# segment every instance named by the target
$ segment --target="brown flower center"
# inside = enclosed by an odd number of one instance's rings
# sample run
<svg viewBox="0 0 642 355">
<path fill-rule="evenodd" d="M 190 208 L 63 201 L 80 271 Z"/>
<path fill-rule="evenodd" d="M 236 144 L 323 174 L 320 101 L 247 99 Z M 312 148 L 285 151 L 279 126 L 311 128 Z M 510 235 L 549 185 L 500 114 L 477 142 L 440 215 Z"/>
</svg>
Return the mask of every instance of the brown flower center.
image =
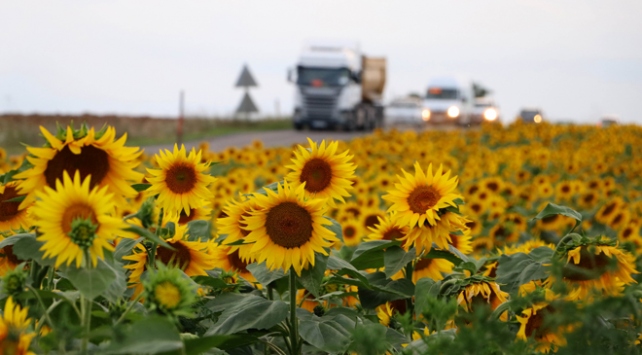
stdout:
<svg viewBox="0 0 642 355">
<path fill-rule="evenodd" d="M 609 257 L 603 253 L 596 255 L 591 252 L 584 247 L 581 248 L 580 255 L 580 261 L 577 265 L 571 261 L 562 269 L 562 274 L 565 279 L 573 281 L 586 281 L 600 278 L 601 276 L 606 270 L 611 261 Z"/>
<path fill-rule="evenodd" d="M 185 224 L 195 219 L 196 215 L 196 210 L 193 208 L 191 208 L 190 211 L 190 215 L 188 216 L 185 211 L 186 210 L 182 209 L 180 215 L 179 220 L 179 224 Z"/>
<path fill-rule="evenodd" d="M 601 215 L 605 217 L 610 215 L 615 209 L 617 206 L 618 205 L 614 202 L 608 204 L 602 212 Z"/>
<path fill-rule="evenodd" d="M 69 206 L 63 213 L 61 226 L 65 234 L 69 234 L 72 229 L 72 222 L 77 219 L 91 220 L 94 225 L 98 225 L 99 224 L 95 215 L 94 209 L 92 207 L 85 204 L 74 204 L 76 205 Z"/>
<path fill-rule="evenodd" d="M 167 242 L 174 250 L 169 249 L 159 245 L 157 251 L 157 257 L 163 264 L 168 265 L 174 265 L 179 268 L 184 270 L 190 264 L 191 258 L 190 249 L 184 244 L 175 240 L 174 242 Z"/>
<path fill-rule="evenodd" d="M 356 232 L 356 228 L 353 226 L 348 226 L 343 230 L 343 234 L 344 238 L 351 239 L 355 237 L 357 233 Z"/>
<path fill-rule="evenodd" d="M 383 235 L 383 239 L 392 241 L 403 238 L 405 235 L 402 230 L 396 227 L 394 227 L 386 231 Z"/>
<path fill-rule="evenodd" d="M 314 158 L 305 163 L 300 176 L 300 183 L 306 182 L 305 190 L 314 193 L 325 190 L 330 184 L 332 179 L 332 170 L 330 165 L 325 160 L 318 158 Z"/>
<path fill-rule="evenodd" d="M 488 189 L 494 192 L 497 192 L 499 189 L 499 184 L 496 182 L 488 182 L 486 185 Z"/>
<path fill-rule="evenodd" d="M 90 189 L 100 184 L 110 170 L 108 154 L 104 150 L 91 146 L 85 146 L 81 148 L 81 153 L 77 155 L 72 152 L 68 146 L 64 146 L 47 164 L 44 174 L 48 187 L 55 187 L 56 180 L 62 180 L 64 170 L 72 177 L 78 170 L 83 181 L 87 176 L 91 176 Z"/>
<path fill-rule="evenodd" d="M 296 203 L 292 202 L 283 202 L 278 205 L 270 209 L 267 215 L 266 222 L 266 230 L 269 237 L 275 244 L 285 248 L 296 248 L 301 246 L 308 242 L 312 237 L 312 217 L 308 211 Z"/>
<path fill-rule="evenodd" d="M 423 258 L 417 262 L 414 267 L 415 270 L 418 271 L 423 270 L 429 268 L 433 260 L 434 259 L 427 258 Z"/>
<path fill-rule="evenodd" d="M 228 260 L 232 266 L 232 267 L 240 272 L 247 272 L 247 263 L 246 263 L 240 258 L 238 250 L 237 250 L 232 253 L 228 255 Z"/>
<path fill-rule="evenodd" d="M 370 215 L 365 218 L 364 223 L 364 224 L 366 228 L 370 227 L 374 227 L 375 225 L 379 223 L 378 217 L 380 216 L 376 214 L 372 215 Z"/>
<path fill-rule="evenodd" d="M 19 208 L 20 202 L 8 202 L 6 201 L 18 197 L 18 194 L 16 188 L 12 186 L 5 186 L 4 193 L 0 194 L 0 222 L 9 221 L 13 219 L 19 212 Z"/>
<path fill-rule="evenodd" d="M 176 163 L 169 168 L 166 174 L 166 182 L 168 189 L 177 194 L 182 194 L 191 192 L 197 183 L 197 176 L 193 166 L 183 163 Z"/>
<path fill-rule="evenodd" d="M 19 259 L 13 252 L 13 245 L 9 245 L 2 248 L 1 252 L 10 263 L 10 265 L 15 265 L 13 266 L 20 264 L 23 260 Z"/>
<path fill-rule="evenodd" d="M 569 193 L 571 189 L 570 190 L 570 186 L 566 185 L 564 185 L 561 187 L 561 191 L 564 193 Z"/>
<path fill-rule="evenodd" d="M 408 198 L 408 203 L 410 208 L 412 212 L 421 214 L 426 213 L 426 211 L 434 207 L 439 201 L 441 197 L 438 191 L 431 186 L 419 186 L 413 190 L 410 194 Z"/>
</svg>

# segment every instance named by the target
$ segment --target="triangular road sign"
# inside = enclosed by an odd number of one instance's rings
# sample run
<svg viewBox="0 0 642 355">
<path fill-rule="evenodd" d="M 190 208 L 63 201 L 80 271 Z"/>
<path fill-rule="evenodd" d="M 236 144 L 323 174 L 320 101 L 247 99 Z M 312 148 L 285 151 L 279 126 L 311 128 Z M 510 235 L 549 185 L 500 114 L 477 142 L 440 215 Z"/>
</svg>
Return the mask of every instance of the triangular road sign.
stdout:
<svg viewBox="0 0 642 355">
<path fill-rule="evenodd" d="M 257 82 L 255 80 L 251 74 L 247 66 L 248 65 L 244 65 L 240 76 L 237 81 L 235 86 L 238 87 L 247 87 L 258 86 Z"/>
<path fill-rule="evenodd" d="M 251 113 L 258 112 L 258 109 L 249 95 L 250 94 L 246 92 L 244 95 L 242 100 L 239 106 L 236 111 L 238 113 Z"/>
</svg>

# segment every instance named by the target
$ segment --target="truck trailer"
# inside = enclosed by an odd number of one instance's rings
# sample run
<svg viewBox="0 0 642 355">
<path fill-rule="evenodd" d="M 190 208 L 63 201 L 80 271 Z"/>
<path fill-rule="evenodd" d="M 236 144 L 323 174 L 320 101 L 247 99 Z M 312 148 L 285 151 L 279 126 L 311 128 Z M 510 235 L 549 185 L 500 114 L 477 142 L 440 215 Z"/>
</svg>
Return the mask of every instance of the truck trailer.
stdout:
<svg viewBox="0 0 642 355">
<path fill-rule="evenodd" d="M 373 129 L 383 124 L 384 114 L 382 98 L 386 80 L 386 59 L 382 57 L 367 57 L 361 53 L 357 44 L 350 42 L 311 42 L 306 45 L 298 60 L 295 70 L 290 70 L 287 79 L 295 84 L 295 104 L 293 116 L 293 127 L 298 130 L 308 127 L 312 129 L 332 129 L 339 128 L 349 131 L 357 129 Z"/>
</svg>

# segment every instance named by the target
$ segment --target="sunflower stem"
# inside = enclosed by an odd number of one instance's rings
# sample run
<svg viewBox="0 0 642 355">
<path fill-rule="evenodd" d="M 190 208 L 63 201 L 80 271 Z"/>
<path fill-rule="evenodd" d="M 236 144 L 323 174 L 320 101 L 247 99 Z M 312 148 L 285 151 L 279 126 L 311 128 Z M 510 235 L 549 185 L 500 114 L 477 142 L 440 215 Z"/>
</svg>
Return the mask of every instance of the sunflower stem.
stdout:
<svg viewBox="0 0 642 355">
<path fill-rule="evenodd" d="M 154 270 L 155 266 L 155 262 L 157 247 L 157 243 L 153 242 L 152 245 L 151 250 L 148 255 L 149 265 L 150 269 Z M 163 219 L 164 208 L 161 207 L 159 215 L 158 224 L 156 229 L 155 234 L 160 237 L 160 231 L 162 227 Z"/>
<path fill-rule="evenodd" d="M 83 329 L 83 334 L 81 346 L 81 354 L 87 354 L 89 340 L 91 321 L 91 309 L 92 303 L 91 299 L 86 298 L 81 292 L 80 300 L 81 304 L 81 326 Z"/>
<path fill-rule="evenodd" d="M 413 273 L 414 269 L 413 262 L 409 262 L 405 267 L 405 278 L 411 282 L 412 284 L 413 282 Z M 405 299 L 406 303 L 406 312 L 411 315 L 414 314 L 414 310 L 413 303 L 411 298 Z"/>
<path fill-rule="evenodd" d="M 124 320 L 126 316 L 133 307 L 136 303 L 137 304 L 140 299 L 143 295 L 143 292 L 141 292 L 136 298 L 136 299 L 131 302 L 120 317 L 119 318 L 114 324 L 113 327 L 117 326 L 120 322 Z"/>
<path fill-rule="evenodd" d="M 292 267 L 289 272 L 290 276 L 289 279 L 290 287 L 290 321 L 291 325 L 290 332 L 291 354 L 296 355 L 300 354 L 299 347 L 298 320 L 296 314 L 297 306 L 296 302 L 297 286 L 296 284 L 297 280 L 297 276 L 294 269 Z"/>
</svg>

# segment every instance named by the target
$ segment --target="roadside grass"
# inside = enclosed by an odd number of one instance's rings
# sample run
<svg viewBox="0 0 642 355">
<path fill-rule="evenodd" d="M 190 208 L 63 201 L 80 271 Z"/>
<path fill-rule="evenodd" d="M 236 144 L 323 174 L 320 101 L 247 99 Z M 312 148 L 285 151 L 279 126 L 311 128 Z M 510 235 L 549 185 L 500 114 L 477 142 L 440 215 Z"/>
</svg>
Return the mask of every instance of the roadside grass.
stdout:
<svg viewBox="0 0 642 355">
<path fill-rule="evenodd" d="M 108 115 L 101 116 L 93 115 L 28 115 L 6 114 L 0 116 L 0 145 L 10 156 L 25 153 L 24 145 L 37 146 L 42 146 L 45 141 L 37 127 L 42 126 L 51 132 L 55 132 L 57 124 L 64 126 L 72 123 L 77 128 L 82 122 L 98 129 L 106 125 L 114 126 L 119 137 L 126 132 L 128 136 L 128 145 L 146 146 L 151 145 L 170 144 L 178 141 L 176 132 L 178 124 L 176 119 L 144 117 L 132 117 Z M 291 127 L 291 119 L 287 117 L 275 117 L 253 121 L 225 118 L 209 118 L 198 117 L 184 119 L 182 142 L 190 142 L 237 133 L 287 129 Z"/>
</svg>

